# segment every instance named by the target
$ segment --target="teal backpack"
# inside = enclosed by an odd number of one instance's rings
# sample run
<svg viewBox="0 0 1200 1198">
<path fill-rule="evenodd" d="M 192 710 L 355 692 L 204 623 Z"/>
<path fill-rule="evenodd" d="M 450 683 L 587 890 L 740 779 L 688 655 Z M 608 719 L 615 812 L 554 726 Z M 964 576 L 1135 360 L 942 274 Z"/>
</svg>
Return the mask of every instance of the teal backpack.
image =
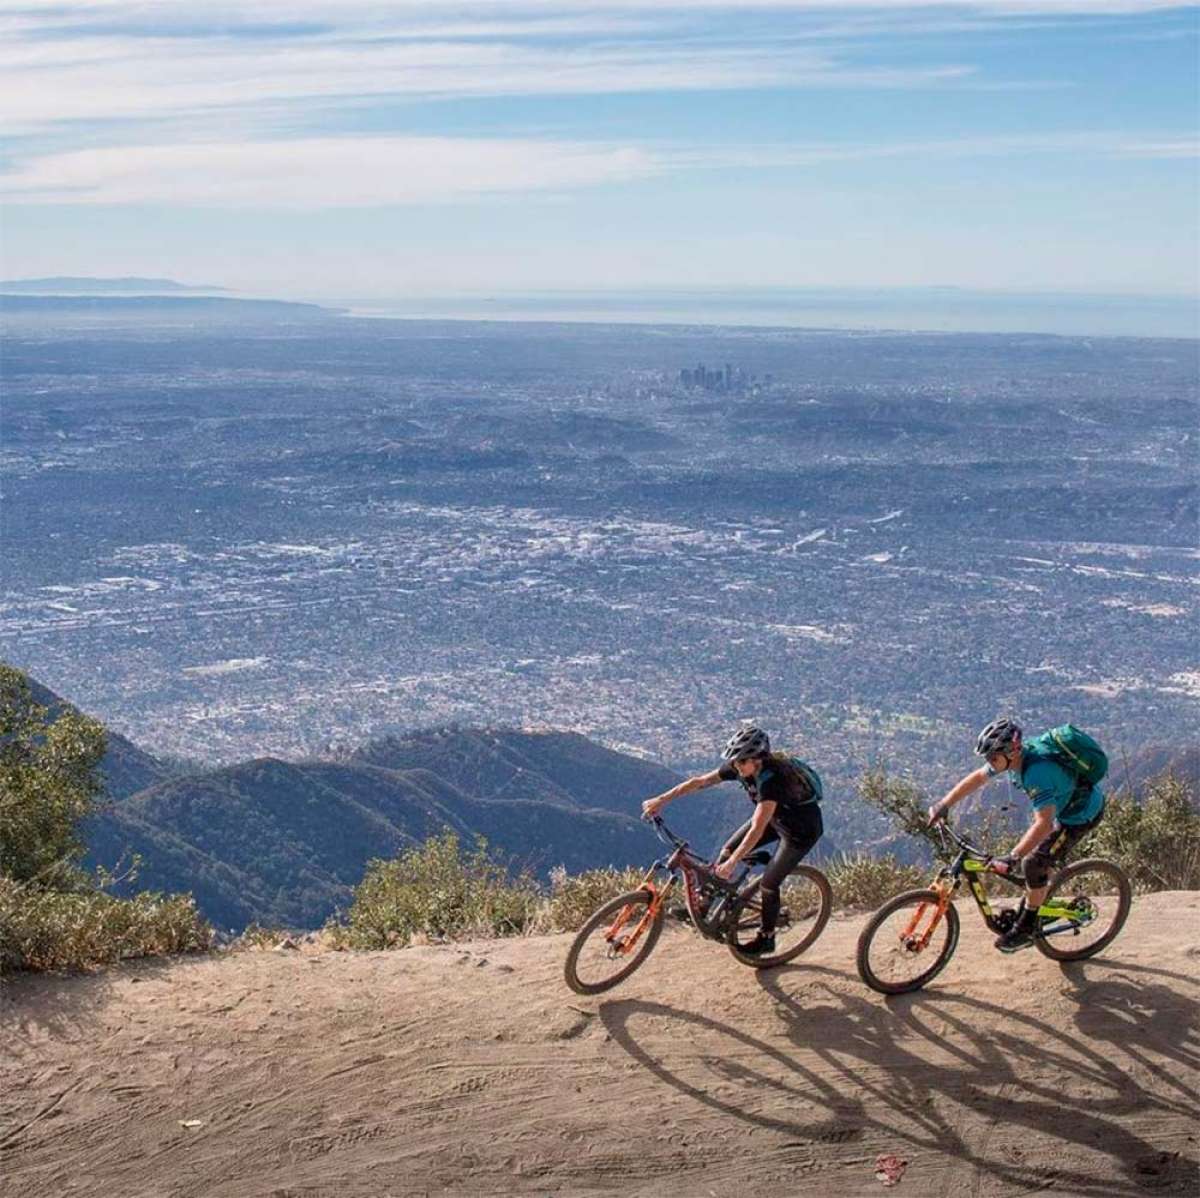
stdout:
<svg viewBox="0 0 1200 1198">
<path fill-rule="evenodd" d="M 821 779 L 818 773 L 805 762 L 795 756 L 789 755 L 788 760 L 807 784 L 812 793 L 812 801 L 820 802 L 823 798 L 823 788 Z"/>
<path fill-rule="evenodd" d="M 1106 754 L 1091 736 L 1071 724 L 1066 724 L 1052 729 L 1023 744 L 1022 777 L 1031 766 L 1041 761 L 1051 761 L 1059 765 L 1076 779 L 1077 789 L 1090 789 L 1106 775 L 1109 762 Z"/>
</svg>

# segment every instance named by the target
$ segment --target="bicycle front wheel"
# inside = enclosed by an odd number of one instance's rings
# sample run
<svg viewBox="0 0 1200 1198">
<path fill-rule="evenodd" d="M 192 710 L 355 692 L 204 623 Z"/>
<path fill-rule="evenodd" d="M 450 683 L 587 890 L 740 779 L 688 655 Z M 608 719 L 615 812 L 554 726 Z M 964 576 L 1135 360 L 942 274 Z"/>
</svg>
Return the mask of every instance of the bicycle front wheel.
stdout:
<svg viewBox="0 0 1200 1198">
<path fill-rule="evenodd" d="M 938 975 L 949 961 L 957 945 L 959 933 L 959 916 L 952 903 L 939 915 L 939 894 L 931 889 L 904 892 L 885 903 L 871 918 L 859 936 L 856 958 L 858 973 L 867 985 L 878 992 L 891 995 L 918 990 Z"/>
<path fill-rule="evenodd" d="M 800 864 L 785 879 L 780 891 L 780 909 L 775 932 L 776 950 L 768 955 L 752 955 L 744 952 L 744 947 L 756 937 L 761 926 L 760 878 L 753 879 L 739 892 L 737 917 L 731 921 L 728 943 L 733 956 L 742 963 L 758 968 L 767 968 L 791 961 L 809 948 L 824 930 L 832 909 L 832 894 L 829 882 L 821 870 Z"/>
<path fill-rule="evenodd" d="M 1036 947 L 1046 956 L 1059 961 L 1081 960 L 1098 953 L 1114 939 L 1125 923 L 1132 902 L 1132 888 L 1125 873 L 1112 862 L 1100 859 L 1084 859 L 1068 866 L 1059 873 L 1041 906 L 1060 909 L 1061 913 L 1039 919 L 1039 934 L 1035 940 Z"/>
<path fill-rule="evenodd" d="M 575 993 L 596 994 L 607 990 L 624 980 L 643 964 L 657 942 L 662 931 L 663 914 L 661 905 L 654 907 L 654 897 L 649 890 L 638 890 L 615 897 L 596 910 L 579 931 L 569 950 L 564 969 L 566 983 Z"/>
</svg>

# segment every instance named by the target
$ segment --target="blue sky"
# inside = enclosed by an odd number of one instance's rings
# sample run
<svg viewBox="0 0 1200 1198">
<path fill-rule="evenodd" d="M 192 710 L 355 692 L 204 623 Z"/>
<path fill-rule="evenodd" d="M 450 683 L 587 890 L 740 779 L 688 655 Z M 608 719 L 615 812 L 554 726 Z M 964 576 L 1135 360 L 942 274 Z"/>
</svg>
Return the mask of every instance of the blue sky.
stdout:
<svg viewBox="0 0 1200 1198">
<path fill-rule="evenodd" d="M 1188 295 L 1199 291 L 1197 131 L 1200 10 L 1194 5 L 1114 0 L 990 0 L 922 5 L 774 0 L 734 5 L 712 0 L 484 0 L 375 3 L 359 0 L 19 3 L 0 6 L 0 185 L 4 198 L 4 276 L 146 274 L 269 294 L 319 298 L 564 289 L 962 286 L 976 288 Z"/>
</svg>

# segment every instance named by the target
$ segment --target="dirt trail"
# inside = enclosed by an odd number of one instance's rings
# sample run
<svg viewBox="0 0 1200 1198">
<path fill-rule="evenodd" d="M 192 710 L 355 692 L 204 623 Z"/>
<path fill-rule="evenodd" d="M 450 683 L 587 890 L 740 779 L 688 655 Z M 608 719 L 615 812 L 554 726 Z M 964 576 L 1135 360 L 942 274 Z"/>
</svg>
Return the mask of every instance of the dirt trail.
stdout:
<svg viewBox="0 0 1200 1198">
<path fill-rule="evenodd" d="M 836 918 L 801 965 L 758 974 L 681 928 L 669 929 L 647 967 L 606 998 L 580 1000 L 560 980 L 568 936 L 369 953 L 261 952 L 121 966 L 90 977 L 26 977 L 6 984 L 0 1004 L 0 1194 L 27 1198 L 101 1192 L 127 1198 L 299 1198 L 434 1194 L 863 1195 L 888 1193 L 874 1175 L 877 1156 L 891 1152 L 908 1163 L 893 1193 L 915 1196 L 1200 1194 L 1200 893 L 1139 898 L 1122 938 L 1097 960 L 1064 968 L 1031 952 L 1001 957 L 968 910 L 959 955 L 927 992 L 888 1001 L 862 987 L 852 958 L 861 918 Z"/>
</svg>

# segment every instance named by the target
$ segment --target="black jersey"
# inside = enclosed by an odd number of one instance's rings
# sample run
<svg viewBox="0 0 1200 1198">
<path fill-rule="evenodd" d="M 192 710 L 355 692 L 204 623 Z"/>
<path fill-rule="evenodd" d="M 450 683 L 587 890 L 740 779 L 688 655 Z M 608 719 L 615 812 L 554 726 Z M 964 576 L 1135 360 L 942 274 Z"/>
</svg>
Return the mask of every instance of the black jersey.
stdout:
<svg viewBox="0 0 1200 1198">
<path fill-rule="evenodd" d="M 740 782 L 751 801 L 756 805 L 761 802 L 774 802 L 776 807 L 773 819 L 785 827 L 798 829 L 806 825 L 802 809 L 817 801 L 819 797 L 803 773 L 788 761 L 768 758 L 754 777 L 742 778 L 731 763 L 725 762 L 719 767 L 718 774 L 722 780 Z"/>
</svg>

